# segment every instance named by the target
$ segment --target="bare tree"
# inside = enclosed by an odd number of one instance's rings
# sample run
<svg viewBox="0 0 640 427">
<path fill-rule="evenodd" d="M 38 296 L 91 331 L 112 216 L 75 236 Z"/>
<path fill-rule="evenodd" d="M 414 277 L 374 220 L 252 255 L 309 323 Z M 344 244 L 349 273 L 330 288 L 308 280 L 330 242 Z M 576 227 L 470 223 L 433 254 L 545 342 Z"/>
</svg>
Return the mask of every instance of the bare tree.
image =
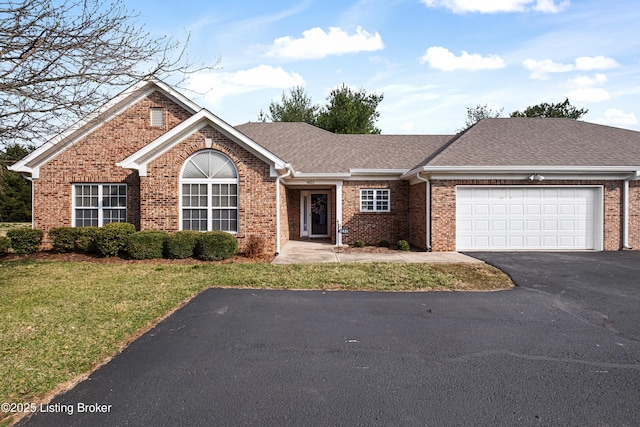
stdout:
<svg viewBox="0 0 640 427">
<path fill-rule="evenodd" d="M 0 147 L 16 142 L 30 144 L 51 136 L 105 103 L 119 91 L 146 77 L 154 76 L 163 79 L 170 75 L 180 75 L 184 79 L 187 74 L 206 69 L 214 69 L 217 65 L 194 67 L 185 54 L 186 44 L 170 37 L 155 38 L 138 23 L 138 15 L 125 7 L 121 0 L 105 3 L 100 0 L 0 0 Z"/>
<path fill-rule="evenodd" d="M 486 104 L 482 105 L 479 104 L 475 107 L 467 107 L 467 117 L 465 122 L 465 126 L 457 131 L 458 133 L 462 132 L 466 130 L 481 120 L 487 118 L 499 118 L 503 112 L 503 108 L 500 108 L 500 110 L 495 110 Z"/>
</svg>

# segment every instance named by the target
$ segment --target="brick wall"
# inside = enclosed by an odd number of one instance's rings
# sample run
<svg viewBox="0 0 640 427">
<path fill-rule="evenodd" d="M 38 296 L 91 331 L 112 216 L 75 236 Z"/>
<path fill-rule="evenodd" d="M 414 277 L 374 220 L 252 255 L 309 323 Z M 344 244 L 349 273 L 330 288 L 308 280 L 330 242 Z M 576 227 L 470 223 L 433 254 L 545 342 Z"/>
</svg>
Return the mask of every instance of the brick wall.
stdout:
<svg viewBox="0 0 640 427">
<path fill-rule="evenodd" d="M 140 228 L 139 179 L 137 173 L 119 167 L 115 164 L 125 158 L 188 118 L 190 114 L 158 92 L 154 92 L 102 126 L 86 137 L 64 151 L 40 169 L 40 178 L 34 180 L 34 226 L 47 232 L 51 227 L 72 226 L 72 183 L 127 183 L 128 200 L 127 213 L 127 220 Z M 150 108 L 165 108 L 165 126 L 150 127 Z"/>
<path fill-rule="evenodd" d="M 537 182 L 513 181 L 493 181 L 485 180 L 447 181 L 433 180 L 431 192 L 432 198 L 432 250 L 437 251 L 454 251 L 456 247 L 456 185 L 521 185 L 537 186 L 560 185 L 602 185 L 604 189 L 604 250 L 621 250 L 622 222 L 622 181 L 546 181 L 542 184 Z M 630 241 L 632 245 L 638 246 L 640 237 L 638 230 L 640 223 L 640 183 L 632 183 L 631 206 L 630 210 L 632 221 L 630 229 Z"/>
<path fill-rule="evenodd" d="M 410 244 L 418 248 L 425 250 L 427 249 L 426 234 L 426 183 L 422 182 L 410 186 L 409 193 L 410 209 L 409 213 L 410 235 Z"/>
<path fill-rule="evenodd" d="M 160 229 L 168 231 L 179 230 L 179 182 L 181 169 L 186 160 L 195 153 L 206 148 L 205 138 L 212 138 L 212 149 L 217 150 L 229 156 L 235 164 L 239 175 L 239 187 L 238 240 L 240 252 L 244 251 L 247 239 L 252 234 L 265 239 L 265 250 L 272 253 L 276 251 L 276 189 L 275 178 L 270 178 L 270 166 L 211 127 L 205 127 L 184 140 L 156 159 L 147 166 L 147 177 L 141 177 L 141 229 Z"/>
<path fill-rule="evenodd" d="M 362 240 L 368 245 L 378 245 L 381 240 L 387 240 L 393 245 L 400 239 L 409 239 L 410 232 L 409 227 L 409 183 L 405 181 L 344 181 L 343 186 L 343 226 L 349 228 L 349 234 L 343 237 L 343 243 L 351 245 L 358 240 Z M 390 212 L 384 212 L 366 213 L 360 212 L 360 189 L 390 189 Z"/>
<path fill-rule="evenodd" d="M 629 215 L 630 219 L 629 234 L 629 244 L 633 249 L 640 250 L 640 181 L 630 181 L 629 204 Z"/>
</svg>

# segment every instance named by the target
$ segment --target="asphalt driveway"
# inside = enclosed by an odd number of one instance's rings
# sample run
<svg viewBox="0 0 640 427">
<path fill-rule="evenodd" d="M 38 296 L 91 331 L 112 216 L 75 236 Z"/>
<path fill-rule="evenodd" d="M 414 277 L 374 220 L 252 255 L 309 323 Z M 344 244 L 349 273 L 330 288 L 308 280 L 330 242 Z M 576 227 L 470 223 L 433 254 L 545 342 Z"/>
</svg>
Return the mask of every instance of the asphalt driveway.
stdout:
<svg viewBox="0 0 640 427">
<path fill-rule="evenodd" d="M 67 425 L 71 426 L 340 425 L 350 426 L 521 425 L 640 425 L 640 304 L 640 253 L 541 254 L 473 254 L 505 269 L 519 285 L 515 290 L 489 293 L 383 293 L 209 289 L 137 341 L 75 389 L 52 401 L 49 413 L 40 413 L 19 425 L 38 426 Z M 77 412 L 88 404 L 104 405 L 105 412 Z"/>
</svg>

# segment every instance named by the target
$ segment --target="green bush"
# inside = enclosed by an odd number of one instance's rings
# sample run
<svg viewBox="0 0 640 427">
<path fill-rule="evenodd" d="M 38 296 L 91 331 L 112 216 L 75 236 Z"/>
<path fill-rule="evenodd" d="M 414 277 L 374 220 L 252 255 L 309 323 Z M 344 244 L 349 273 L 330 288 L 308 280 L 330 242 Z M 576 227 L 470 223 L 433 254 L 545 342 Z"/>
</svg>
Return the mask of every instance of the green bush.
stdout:
<svg viewBox="0 0 640 427">
<path fill-rule="evenodd" d="M 405 240 L 400 240 L 397 242 L 397 246 L 398 250 L 403 251 L 409 251 L 410 249 L 410 244 Z"/>
<path fill-rule="evenodd" d="M 353 246 L 357 248 L 360 248 L 365 246 L 365 245 L 364 241 L 360 240 L 359 240 L 355 241 L 355 242 Z"/>
<path fill-rule="evenodd" d="M 180 231 L 169 234 L 164 244 L 164 257 L 171 259 L 183 259 L 191 257 L 194 255 L 194 250 L 197 240 L 201 233 L 197 231 Z"/>
<path fill-rule="evenodd" d="M 165 240 L 167 239 L 168 233 L 163 231 L 153 230 L 147 230 L 134 233 L 128 236 L 126 247 L 126 251 L 128 256 L 133 259 L 151 259 L 162 258 Z"/>
<path fill-rule="evenodd" d="M 124 250 L 129 236 L 130 235 L 136 232 L 135 228 L 132 224 L 115 222 L 113 223 L 109 223 L 100 228 L 95 237 L 96 239 L 96 246 L 98 253 L 105 257 L 117 256 L 120 252 Z"/>
<path fill-rule="evenodd" d="M 387 240 L 381 240 L 379 244 L 380 247 L 388 247 L 386 248 L 390 247 L 390 242 Z"/>
<path fill-rule="evenodd" d="M 34 253 L 38 251 L 43 238 L 43 231 L 38 229 L 26 228 L 16 228 L 8 231 L 7 236 L 11 241 L 11 246 L 17 255 L 24 255 Z"/>
<path fill-rule="evenodd" d="M 0 257 L 6 256 L 8 253 L 11 246 L 11 241 L 8 237 L 4 236 L 0 236 Z"/>
<path fill-rule="evenodd" d="M 49 237 L 52 241 L 53 249 L 57 252 L 72 252 L 76 250 L 76 241 L 80 233 L 80 229 L 71 227 L 59 227 L 57 228 L 53 228 L 49 230 Z"/>
<path fill-rule="evenodd" d="M 222 260 L 230 258 L 238 254 L 238 245 L 236 237 L 232 234 L 221 231 L 210 231 L 212 232 L 201 233 L 196 242 L 194 253 L 197 258 L 203 260 Z"/>
<path fill-rule="evenodd" d="M 75 250 L 79 252 L 84 253 L 90 254 L 98 252 L 96 242 L 96 237 L 100 229 L 97 227 L 91 226 L 86 227 L 78 228 L 77 227 L 78 233 L 76 240 L 76 245 Z"/>
</svg>

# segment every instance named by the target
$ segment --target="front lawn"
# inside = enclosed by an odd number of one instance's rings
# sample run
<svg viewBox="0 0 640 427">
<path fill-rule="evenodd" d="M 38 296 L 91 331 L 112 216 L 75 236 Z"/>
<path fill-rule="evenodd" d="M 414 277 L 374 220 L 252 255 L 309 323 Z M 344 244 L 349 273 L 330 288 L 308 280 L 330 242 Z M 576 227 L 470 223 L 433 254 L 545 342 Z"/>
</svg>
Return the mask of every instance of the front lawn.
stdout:
<svg viewBox="0 0 640 427">
<path fill-rule="evenodd" d="M 491 290 L 508 289 L 513 285 L 506 275 L 486 264 L 344 264 L 274 265 L 263 263 L 102 263 L 66 261 L 0 260 L 0 403 L 39 402 L 50 397 L 52 392 L 66 389 L 118 352 L 132 340 L 200 291 L 210 287 L 395 291 L 436 290 Z M 0 422 L 10 415 L 0 412 Z"/>
</svg>

